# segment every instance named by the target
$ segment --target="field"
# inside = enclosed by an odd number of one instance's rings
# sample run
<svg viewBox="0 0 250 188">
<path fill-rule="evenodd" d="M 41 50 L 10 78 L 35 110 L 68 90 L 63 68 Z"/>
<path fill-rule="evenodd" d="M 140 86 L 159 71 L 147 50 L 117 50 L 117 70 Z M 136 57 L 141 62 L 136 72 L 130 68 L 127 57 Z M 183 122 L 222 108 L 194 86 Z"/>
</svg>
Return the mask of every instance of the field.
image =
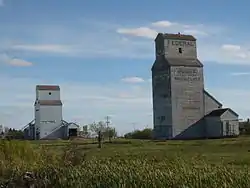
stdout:
<svg viewBox="0 0 250 188">
<path fill-rule="evenodd" d="M 229 188 L 246 187 L 250 187 L 250 178 L 249 174 L 250 160 L 250 138 L 246 137 L 241 138 L 214 140 L 184 141 L 170 141 L 162 142 L 127 140 L 115 140 L 111 143 L 104 143 L 102 148 L 98 149 L 97 144 L 90 141 L 43 141 L 38 142 L 18 141 L 0 141 L 0 184 L 4 187 L 27 187 L 27 183 L 36 187 L 71 187 L 75 188 L 80 187 L 97 188 L 95 187 L 109 188 L 113 187 L 144 188 L 168 187 L 179 188 L 198 188 L 215 187 L 213 188 L 225 187 Z"/>
</svg>

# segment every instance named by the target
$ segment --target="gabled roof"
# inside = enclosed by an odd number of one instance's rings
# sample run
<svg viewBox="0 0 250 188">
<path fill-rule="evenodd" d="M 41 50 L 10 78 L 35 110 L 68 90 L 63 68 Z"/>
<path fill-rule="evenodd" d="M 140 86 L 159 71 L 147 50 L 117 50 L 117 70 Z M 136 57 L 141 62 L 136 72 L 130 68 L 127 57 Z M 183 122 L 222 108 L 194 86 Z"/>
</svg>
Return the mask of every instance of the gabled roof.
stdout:
<svg viewBox="0 0 250 188">
<path fill-rule="evenodd" d="M 190 35 L 179 34 L 178 32 L 178 34 L 162 33 L 158 33 L 158 35 L 157 35 L 155 40 L 160 37 L 166 39 L 181 40 L 196 41 L 196 38 L 194 36 Z"/>
<path fill-rule="evenodd" d="M 204 90 L 204 94 L 205 94 L 213 100 L 218 104 L 221 106 L 223 106 L 223 104 L 221 103 L 214 97 L 204 89 L 203 92 Z"/>
<path fill-rule="evenodd" d="M 60 87 L 57 85 L 37 85 L 36 88 L 36 90 L 60 90 Z"/>
<path fill-rule="evenodd" d="M 67 124 L 69 128 L 70 127 L 73 126 L 74 128 L 74 126 L 78 128 L 80 127 L 78 124 L 71 122 Z"/>
<path fill-rule="evenodd" d="M 221 109 L 216 109 L 212 111 L 204 117 L 219 117 L 223 115 L 226 111 L 230 111 L 232 113 L 236 116 L 240 116 L 238 114 L 231 109 L 229 108 L 219 108 Z"/>
</svg>

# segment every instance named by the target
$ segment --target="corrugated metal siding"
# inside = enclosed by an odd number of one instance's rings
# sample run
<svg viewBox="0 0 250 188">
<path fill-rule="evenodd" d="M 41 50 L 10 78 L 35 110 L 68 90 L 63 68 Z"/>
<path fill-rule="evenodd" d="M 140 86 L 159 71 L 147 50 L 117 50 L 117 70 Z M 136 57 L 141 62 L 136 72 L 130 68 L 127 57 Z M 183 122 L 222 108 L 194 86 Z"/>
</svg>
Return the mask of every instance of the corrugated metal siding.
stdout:
<svg viewBox="0 0 250 188">
<path fill-rule="evenodd" d="M 40 106 L 39 113 L 40 120 L 39 124 L 40 132 L 40 138 L 42 138 L 50 134 L 51 132 L 62 124 L 62 106 Z"/>
<path fill-rule="evenodd" d="M 229 110 L 228 110 L 221 116 L 221 120 L 223 123 L 223 134 L 224 136 L 239 135 L 239 125 L 238 116 L 237 116 Z"/>
<path fill-rule="evenodd" d="M 203 102 L 204 98 L 203 90 L 204 86 L 203 81 L 203 69 L 198 67 L 171 67 L 171 85 L 172 107 L 173 129 L 173 135 L 174 137 L 180 134 L 185 130 L 187 130 L 190 126 L 198 121 L 203 117 L 204 113 L 204 104 Z M 195 74 L 191 74 L 186 77 L 180 72 L 183 71 L 192 72 Z M 190 130 L 185 137 L 190 137 L 188 134 L 191 134 Z M 181 135 L 184 137 L 186 135 Z"/>
<path fill-rule="evenodd" d="M 205 134 L 207 138 L 219 138 L 223 136 L 222 123 L 220 117 L 215 117 L 217 116 L 213 117 L 212 116 L 210 117 L 206 117 L 206 125 L 205 123 L 206 129 L 206 134 Z"/>
<path fill-rule="evenodd" d="M 59 139 L 66 139 L 67 137 L 67 127 L 65 126 L 61 126 L 61 127 L 52 132 L 46 136 L 41 139 L 45 139 L 48 140 Z"/>
<path fill-rule="evenodd" d="M 62 104 L 61 100 L 38 100 L 37 103 L 41 106 L 62 106 Z"/>
<path fill-rule="evenodd" d="M 171 98 L 170 77 L 170 69 L 168 69 L 160 72 L 158 71 L 155 73 L 154 71 L 152 75 L 153 77 L 152 81 L 153 93 L 153 108 L 154 128 L 154 136 L 159 139 L 168 139 L 172 138 L 172 111 Z"/>
<path fill-rule="evenodd" d="M 213 100 L 215 99 L 209 95 L 208 92 L 204 91 L 204 95 L 205 115 L 206 115 L 210 112 L 214 110 L 222 107 L 221 102 L 220 104 L 217 100 Z"/>
<path fill-rule="evenodd" d="M 41 90 L 37 91 L 37 94 L 36 99 L 39 100 L 60 100 L 60 91 L 46 90 L 42 90 L 40 91 Z"/>
</svg>

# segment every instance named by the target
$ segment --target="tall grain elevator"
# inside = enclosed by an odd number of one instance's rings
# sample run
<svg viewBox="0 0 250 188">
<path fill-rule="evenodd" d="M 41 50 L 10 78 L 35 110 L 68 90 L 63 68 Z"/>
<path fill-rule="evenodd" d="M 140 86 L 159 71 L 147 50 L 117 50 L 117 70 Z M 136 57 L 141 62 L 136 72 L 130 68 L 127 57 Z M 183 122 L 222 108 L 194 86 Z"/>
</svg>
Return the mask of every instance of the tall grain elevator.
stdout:
<svg viewBox="0 0 250 188">
<path fill-rule="evenodd" d="M 155 50 L 156 58 L 151 70 L 152 72 L 153 105 L 154 137 L 158 139 L 186 138 L 191 137 L 191 133 L 184 134 L 185 131 L 191 126 L 199 122 L 199 121 L 204 115 L 204 91 L 203 68 L 203 64 L 198 60 L 197 55 L 196 40 L 192 35 L 172 34 L 167 34 L 159 33 L 155 40 Z"/>
</svg>

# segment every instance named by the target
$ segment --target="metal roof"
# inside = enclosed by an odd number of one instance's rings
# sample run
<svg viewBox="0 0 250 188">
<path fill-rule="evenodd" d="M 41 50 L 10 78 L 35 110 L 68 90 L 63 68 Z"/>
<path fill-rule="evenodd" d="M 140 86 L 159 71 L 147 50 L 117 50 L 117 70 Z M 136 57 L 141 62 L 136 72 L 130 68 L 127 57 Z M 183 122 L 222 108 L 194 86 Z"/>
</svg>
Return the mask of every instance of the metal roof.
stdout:
<svg viewBox="0 0 250 188">
<path fill-rule="evenodd" d="M 208 114 L 207 113 L 206 117 L 219 117 L 223 115 L 226 111 L 230 111 L 232 113 L 236 116 L 240 116 L 238 114 L 231 109 L 229 108 L 223 108 L 219 109 L 216 109 L 212 111 Z"/>
<path fill-rule="evenodd" d="M 203 67 L 203 65 L 198 59 L 192 58 L 165 58 L 167 62 L 170 66 L 181 66 L 196 67 Z"/>
<path fill-rule="evenodd" d="M 44 106 L 62 106 L 62 104 L 61 100 L 40 100 L 36 101 L 35 105 L 36 103 Z"/>
<path fill-rule="evenodd" d="M 195 37 L 191 35 L 187 35 L 178 33 L 179 34 L 164 33 L 158 33 L 158 35 L 157 35 L 155 40 L 159 37 L 166 39 L 180 40 L 195 41 L 196 41 L 196 38 Z"/>
<path fill-rule="evenodd" d="M 60 90 L 60 87 L 57 85 L 37 85 L 36 88 L 36 90 Z"/>
<path fill-rule="evenodd" d="M 155 70 L 165 70 L 171 66 L 178 66 L 195 67 L 203 67 L 203 65 L 198 59 L 192 58 L 172 58 L 160 57 L 162 58 L 157 58 L 159 59 L 155 61 L 151 69 L 152 71 Z"/>
</svg>

